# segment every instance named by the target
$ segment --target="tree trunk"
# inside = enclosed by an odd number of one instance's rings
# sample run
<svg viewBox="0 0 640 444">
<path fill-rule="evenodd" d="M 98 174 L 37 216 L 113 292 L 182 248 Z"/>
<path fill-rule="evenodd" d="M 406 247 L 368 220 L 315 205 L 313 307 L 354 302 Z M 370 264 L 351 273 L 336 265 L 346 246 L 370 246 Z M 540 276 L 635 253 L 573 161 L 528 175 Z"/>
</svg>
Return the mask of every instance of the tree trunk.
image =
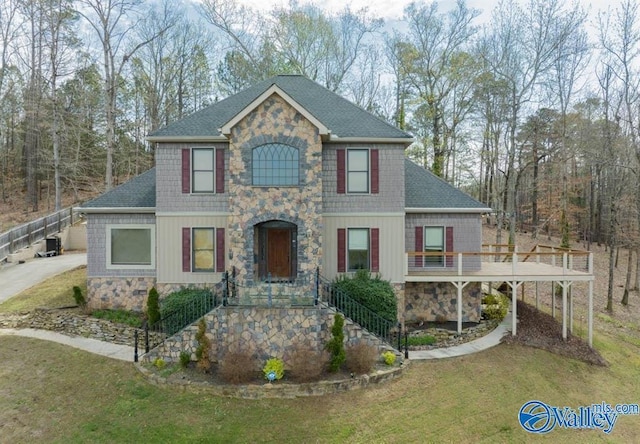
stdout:
<svg viewBox="0 0 640 444">
<path fill-rule="evenodd" d="M 626 275 L 625 286 L 623 296 L 621 300 L 622 305 L 628 306 L 630 288 L 631 284 L 632 271 L 633 261 L 633 250 L 629 248 L 628 253 L 627 270 Z"/>
</svg>

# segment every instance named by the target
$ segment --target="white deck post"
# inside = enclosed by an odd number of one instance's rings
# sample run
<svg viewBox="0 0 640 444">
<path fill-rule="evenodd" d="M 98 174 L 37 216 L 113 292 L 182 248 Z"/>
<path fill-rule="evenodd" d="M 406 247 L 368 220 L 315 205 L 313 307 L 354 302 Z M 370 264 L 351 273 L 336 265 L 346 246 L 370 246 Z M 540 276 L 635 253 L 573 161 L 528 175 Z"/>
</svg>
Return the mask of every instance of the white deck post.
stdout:
<svg viewBox="0 0 640 444">
<path fill-rule="evenodd" d="M 404 273 L 405 276 L 408 276 L 409 272 L 409 257 L 408 253 L 405 253 Z"/>
<path fill-rule="evenodd" d="M 512 336 L 516 336 L 517 325 L 517 293 L 516 295 L 517 289 L 517 283 L 518 282 L 514 281 L 510 283 L 512 295 Z"/>
<path fill-rule="evenodd" d="M 462 274 L 462 253 L 459 253 L 457 254 L 458 258 L 458 276 L 461 276 Z"/>
<path fill-rule="evenodd" d="M 564 281 L 560 284 L 562 287 L 562 336 L 565 341 L 567 338 L 567 290 L 566 281 Z"/>
<path fill-rule="evenodd" d="M 457 292 L 457 330 L 459 334 L 462 333 L 462 293 L 463 287 L 462 282 L 458 282 L 457 284 L 456 282 Z"/>
<path fill-rule="evenodd" d="M 572 289 L 573 285 L 572 286 L 572 282 L 568 287 L 567 291 L 569 300 L 569 332 L 573 334 L 573 325 L 574 309 Z"/>
<path fill-rule="evenodd" d="M 591 279 L 589 282 L 588 306 L 588 343 L 589 347 L 593 347 L 593 342 L 592 338 L 593 334 L 593 282 Z M 591 260 L 591 254 L 590 257 Z"/>
</svg>

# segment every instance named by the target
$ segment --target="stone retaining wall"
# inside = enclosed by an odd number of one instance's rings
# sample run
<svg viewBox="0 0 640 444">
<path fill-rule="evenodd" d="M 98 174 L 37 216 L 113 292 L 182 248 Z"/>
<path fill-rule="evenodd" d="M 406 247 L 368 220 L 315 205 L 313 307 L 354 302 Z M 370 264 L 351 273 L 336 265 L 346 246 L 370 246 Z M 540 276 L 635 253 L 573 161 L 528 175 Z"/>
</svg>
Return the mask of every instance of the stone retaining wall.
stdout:
<svg viewBox="0 0 640 444">
<path fill-rule="evenodd" d="M 443 320 L 452 321 L 457 321 L 457 289 L 450 283 L 426 283 L 406 282 L 404 296 L 405 300 L 404 309 L 404 322 L 430 322 Z M 481 318 L 481 303 L 482 295 L 480 283 L 470 283 L 463 289 L 462 300 L 462 322 L 479 322 Z"/>
<path fill-rule="evenodd" d="M 335 311 L 325 307 L 307 308 L 269 308 L 247 307 L 221 307 L 205 316 L 207 334 L 212 343 L 211 358 L 215 363 L 223 358 L 224 353 L 230 348 L 249 352 L 261 362 L 273 357 L 283 358 L 289 348 L 296 346 L 303 346 L 318 350 L 322 349 L 331 336 L 330 330 L 333 323 Z M 188 352 L 195 361 L 195 353 L 198 343 L 195 337 L 199 326 L 195 323 L 169 339 L 143 357 L 144 362 L 152 362 L 159 357 L 167 362 L 179 362 L 180 352 Z M 383 349 L 389 349 L 382 341 L 345 318 L 345 343 L 365 342 Z"/>
<path fill-rule="evenodd" d="M 142 329 L 138 329 L 122 324 L 116 324 L 109 321 L 96 318 L 80 313 L 78 309 L 56 309 L 52 310 L 37 309 L 28 313 L 4 314 L 0 316 L 0 328 L 30 328 L 41 329 L 64 333 L 70 335 L 100 340 L 113 343 L 134 346 L 134 339 L 135 331 L 138 330 L 139 336 L 139 347 L 143 348 L 144 334 Z M 160 337 L 151 333 L 151 340 L 156 343 L 160 342 Z"/>
<path fill-rule="evenodd" d="M 148 292 L 156 283 L 156 277 L 87 277 L 87 304 L 90 309 L 121 309 L 141 312 L 145 309 Z"/>
</svg>

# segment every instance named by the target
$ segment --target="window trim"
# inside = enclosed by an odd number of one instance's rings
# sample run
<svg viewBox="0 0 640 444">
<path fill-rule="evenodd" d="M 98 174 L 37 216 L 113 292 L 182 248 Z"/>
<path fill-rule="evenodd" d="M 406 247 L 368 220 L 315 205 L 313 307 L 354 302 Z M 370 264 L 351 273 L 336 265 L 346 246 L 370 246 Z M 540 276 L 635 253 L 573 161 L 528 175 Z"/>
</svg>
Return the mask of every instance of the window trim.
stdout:
<svg viewBox="0 0 640 444">
<path fill-rule="evenodd" d="M 367 195 L 371 194 L 372 190 L 371 177 L 371 147 L 350 147 L 346 149 L 345 162 L 345 190 L 346 194 L 361 195 Z M 367 155 L 367 170 L 358 170 L 352 171 L 349 164 L 349 153 L 355 151 L 365 151 Z M 350 173 L 356 173 L 361 173 L 366 172 L 367 178 L 367 191 L 350 191 Z"/>
<path fill-rule="evenodd" d="M 279 142 L 269 142 L 256 146 L 251 149 L 251 185 L 254 187 L 300 187 L 301 173 L 301 150 L 297 147 Z M 264 184 L 256 184 L 255 181 L 256 163 L 255 154 L 256 150 L 271 146 L 273 145 L 278 145 L 287 148 L 296 152 L 297 156 L 297 171 L 295 183 L 279 184 L 268 183 Z M 278 169 L 284 171 L 288 171 L 288 169 Z M 267 161 L 271 161 L 273 159 L 267 159 Z"/>
<path fill-rule="evenodd" d="M 105 251 L 106 269 L 113 270 L 152 270 L 156 268 L 156 237 L 155 233 L 156 229 L 154 224 L 106 224 L 106 247 Z M 150 232 L 150 264 L 133 264 L 129 265 L 125 264 L 112 264 L 112 229 L 148 229 Z"/>
<path fill-rule="evenodd" d="M 217 247 L 218 249 L 217 240 L 217 227 L 202 227 L 191 227 L 191 249 L 191 273 L 211 273 L 216 272 L 217 266 Z M 196 260 L 195 255 L 196 251 L 195 246 L 195 230 L 208 230 L 212 231 L 213 237 L 213 248 L 211 249 L 212 255 L 212 269 L 202 269 L 196 268 Z M 201 249 L 204 251 L 208 251 L 209 250 Z"/>
<path fill-rule="evenodd" d="M 353 230 L 361 230 L 366 231 L 367 247 L 367 266 L 364 270 L 371 271 L 371 228 L 367 227 L 347 227 L 346 230 L 345 248 L 346 264 L 346 271 L 351 273 L 356 272 L 361 269 L 351 267 L 350 252 L 350 232 Z M 353 250 L 356 251 L 364 251 L 362 250 Z"/>
<path fill-rule="evenodd" d="M 442 235 L 442 243 L 440 252 L 444 253 L 440 257 L 438 262 L 436 263 L 437 256 L 423 256 L 423 268 L 446 268 L 446 261 L 445 257 L 446 247 L 446 227 L 441 225 L 424 225 L 423 228 L 423 240 L 422 244 L 423 252 L 427 252 L 427 229 L 431 229 L 440 228 Z M 433 249 L 428 251 L 434 252 L 438 250 Z M 430 262 L 431 259 L 435 262 Z"/>
<path fill-rule="evenodd" d="M 190 194 L 216 194 L 216 176 L 217 172 L 216 163 L 217 150 L 216 147 L 190 147 Z M 211 172 L 213 176 L 212 179 L 212 191 L 201 191 L 195 190 L 195 180 L 196 172 Z M 194 159 L 194 151 L 210 151 L 212 156 L 212 170 L 196 169 L 196 163 Z"/>
</svg>

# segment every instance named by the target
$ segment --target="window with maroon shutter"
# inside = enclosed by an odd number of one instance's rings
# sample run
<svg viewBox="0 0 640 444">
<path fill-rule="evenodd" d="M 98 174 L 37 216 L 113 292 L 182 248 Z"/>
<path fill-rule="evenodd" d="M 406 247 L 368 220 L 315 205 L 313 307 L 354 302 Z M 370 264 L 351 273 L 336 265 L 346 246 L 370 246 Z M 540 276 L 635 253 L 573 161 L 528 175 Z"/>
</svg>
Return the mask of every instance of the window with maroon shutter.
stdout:
<svg viewBox="0 0 640 444">
<path fill-rule="evenodd" d="M 216 178 L 215 176 L 216 184 L 216 193 L 224 193 L 225 189 L 225 162 L 224 149 L 220 148 L 215 150 L 216 172 Z"/>
<path fill-rule="evenodd" d="M 445 242 L 445 251 L 449 252 L 453 252 L 454 247 L 453 246 L 453 227 L 446 227 Z M 446 259 L 446 266 L 448 267 L 452 267 L 453 265 L 453 256 L 447 256 Z"/>
<path fill-rule="evenodd" d="M 370 231 L 371 263 L 371 267 L 370 270 L 373 272 L 379 272 L 379 228 L 372 228 Z"/>
<path fill-rule="evenodd" d="M 190 193 L 191 187 L 191 168 L 190 155 L 191 157 L 190 149 L 182 149 L 182 163 L 181 167 L 182 179 L 182 193 L 186 194 Z"/>
<path fill-rule="evenodd" d="M 182 229 L 182 268 L 183 272 L 191 272 L 191 228 L 186 227 Z"/>
<path fill-rule="evenodd" d="M 424 227 L 418 225 L 415 229 L 415 252 L 420 253 L 424 252 L 424 240 L 423 236 L 424 232 Z M 423 256 L 415 256 L 415 267 L 423 267 Z"/>
<path fill-rule="evenodd" d="M 371 165 L 371 194 L 379 194 L 379 152 L 375 149 L 370 150 L 371 161 L 370 159 Z"/>
<path fill-rule="evenodd" d="M 225 228 L 218 228 L 216 231 L 216 272 L 225 272 Z"/>
<path fill-rule="evenodd" d="M 346 158 L 344 149 L 336 149 L 337 159 L 337 194 L 344 194 L 346 191 Z"/>
<path fill-rule="evenodd" d="M 346 272 L 346 229 L 338 229 L 337 235 L 338 241 L 338 245 L 337 272 Z"/>
</svg>

